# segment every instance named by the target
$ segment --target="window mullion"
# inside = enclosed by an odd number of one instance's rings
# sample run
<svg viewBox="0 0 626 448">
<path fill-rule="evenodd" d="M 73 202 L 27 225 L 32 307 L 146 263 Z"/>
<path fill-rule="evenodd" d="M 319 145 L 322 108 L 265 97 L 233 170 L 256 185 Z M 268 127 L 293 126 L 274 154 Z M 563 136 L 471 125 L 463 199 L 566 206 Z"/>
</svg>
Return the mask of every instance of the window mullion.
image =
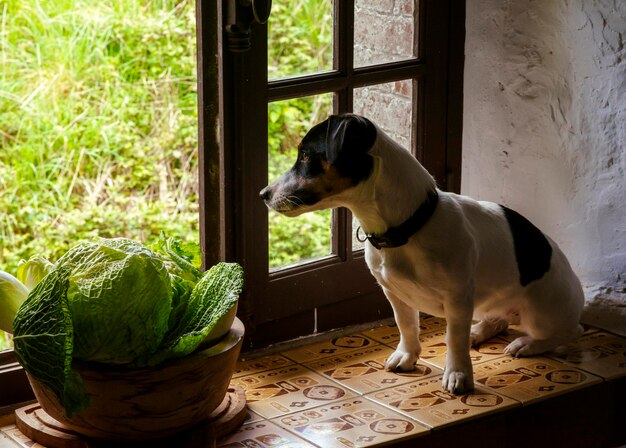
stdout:
<svg viewBox="0 0 626 448">
<path fill-rule="evenodd" d="M 333 44 L 334 48 L 334 67 L 344 79 L 343 88 L 336 92 L 334 103 L 334 113 L 340 113 L 353 112 L 353 79 L 354 17 L 354 0 L 335 0 L 335 32 Z M 347 209 L 341 208 L 333 211 L 333 250 L 342 260 L 347 261 L 352 260 L 352 245 L 351 241 L 352 227 L 352 213 Z"/>
</svg>

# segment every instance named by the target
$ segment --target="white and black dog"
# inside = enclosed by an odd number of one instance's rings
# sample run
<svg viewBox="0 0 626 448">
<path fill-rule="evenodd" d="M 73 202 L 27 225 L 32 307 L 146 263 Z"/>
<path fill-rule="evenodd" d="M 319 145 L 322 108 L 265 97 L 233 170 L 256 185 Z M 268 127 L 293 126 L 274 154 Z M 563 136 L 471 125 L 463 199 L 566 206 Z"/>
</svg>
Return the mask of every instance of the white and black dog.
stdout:
<svg viewBox="0 0 626 448">
<path fill-rule="evenodd" d="M 444 389 L 457 395 L 473 390 L 473 376 L 469 348 L 506 329 L 509 323 L 519 324 L 526 335 L 516 339 L 506 347 L 506 353 L 515 356 L 528 356 L 549 351 L 581 335 L 579 320 L 584 300 L 581 284 L 558 246 L 525 218 L 504 206 L 438 190 L 434 179 L 416 159 L 369 120 L 352 114 L 331 117 L 313 127 L 301 141 L 295 166 L 259 193 L 268 207 L 287 216 L 296 216 L 306 212 L 342 206 L 352 210 L 369 242 L 365 248 L 366 262 L 392 306 L 400 334 L 399 346 L 386 362 L 386 370 L 412 370 L 421 350 L 419 339 L 419 311 L 446 318 L 447 324 L 446 342 L 448 347 L 443 383 Z"/>
</svg>

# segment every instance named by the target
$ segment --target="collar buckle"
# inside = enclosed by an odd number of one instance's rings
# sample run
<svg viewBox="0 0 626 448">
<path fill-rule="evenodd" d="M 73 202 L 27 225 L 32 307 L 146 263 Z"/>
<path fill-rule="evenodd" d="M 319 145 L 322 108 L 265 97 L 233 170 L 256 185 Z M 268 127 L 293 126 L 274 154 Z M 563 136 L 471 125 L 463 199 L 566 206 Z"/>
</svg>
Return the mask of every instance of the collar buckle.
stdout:
<svg viewBox="0 0 626 448">
<path fill-rule="evenodd" d="M 426 199 L 418 208 L 413 215 L 400 225 L 396 227 L 390 228 L 382 235 L 366 234 L 365 238 L 371 243 L 373 247 L 379 250 L 385 248 L 392 248 L 399 247 L 408 243 L 409 238 L 424 226 L 434 213 L 439 199 L 437 190 L 435 189 L 429 193 Z M 357 230 L 357 238 L 360 242 L 359 234 L 360 226 Z"/>
</svg>

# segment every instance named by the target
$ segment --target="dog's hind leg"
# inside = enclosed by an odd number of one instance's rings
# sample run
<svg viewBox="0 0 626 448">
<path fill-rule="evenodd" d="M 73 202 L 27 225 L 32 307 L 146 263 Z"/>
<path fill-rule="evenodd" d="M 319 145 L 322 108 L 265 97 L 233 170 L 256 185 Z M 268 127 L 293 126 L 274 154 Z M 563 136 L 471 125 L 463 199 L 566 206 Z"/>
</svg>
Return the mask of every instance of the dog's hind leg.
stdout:
<svg viewBox="0 0 626 448">
<path fill-rule="evenodd" d="M 472 346 L 476 346 L 502 332 L 507 329 L 509 324 L 507 320 L 496 318 L 489 318 L 482 320 L 471 326 L 470 339 L 470 343 Z"/>
<path fill-rule="evenodd" d="M 528 286 L 524 305 L 520 311 L 520 329 L 527 334 L 516 339 L 505 348 L 504 353 L 517 357 L 531 356 L 547 352 L 566 344 L 582 335 L 583 330 L 579 323 L 580 314 L 584 301 L 583 291 L 578 280 L 571 271 L 564 274 L 557 269 L 563 271 L 570 266 L 563 262 L 555 264 L 553 270 L 540 280 Z"/>
<path fill-rule="evenodd" d="M 556 336 L 544 339 L 537 339 L 530 336 L 521 336 L 514 340 L 504 349 L 504 353 L 516 357 L 532 356 L 544 353 L 555 349 L 560 346 L 565 344 L 581 336 L 583 332 L 582 326 L 578 325 L 571 331 L 565 332 L 560 336 Z"/>
<path fill-rule="evenodd" d="M 385 364 L 385 369 L 389 371 L 410 371 L 415 369 L 415 364 L 418 359 L 421 352 L 421 347 L 419 339 L 419 312 L 409 306 L 388 290 L 384 288 L 385 295 L 392 306 L 396 323 L 400 333 L 400 341 L 395 351 L 390 355 Z"/>
</svg>

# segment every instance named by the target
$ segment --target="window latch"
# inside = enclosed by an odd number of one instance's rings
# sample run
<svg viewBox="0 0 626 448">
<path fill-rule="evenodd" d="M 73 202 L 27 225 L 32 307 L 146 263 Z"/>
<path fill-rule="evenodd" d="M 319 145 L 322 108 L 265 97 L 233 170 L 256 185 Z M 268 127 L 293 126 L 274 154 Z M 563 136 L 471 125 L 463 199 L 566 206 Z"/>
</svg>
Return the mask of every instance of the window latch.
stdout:
<svg viewBox="0 0 626 448">
<path fill-rule="evenodd" d="M 252 27 L 254 23 L 264 24 L 268 21 L 271 10 L 272 0 L 229 0 L 227 8 L 227 24 L 225 28 L 227 39 L 227 45 L 229 50 L 235 52 L 241 52 L 248 51 L 251 46 L 250 36 Z"/>
</svg>

